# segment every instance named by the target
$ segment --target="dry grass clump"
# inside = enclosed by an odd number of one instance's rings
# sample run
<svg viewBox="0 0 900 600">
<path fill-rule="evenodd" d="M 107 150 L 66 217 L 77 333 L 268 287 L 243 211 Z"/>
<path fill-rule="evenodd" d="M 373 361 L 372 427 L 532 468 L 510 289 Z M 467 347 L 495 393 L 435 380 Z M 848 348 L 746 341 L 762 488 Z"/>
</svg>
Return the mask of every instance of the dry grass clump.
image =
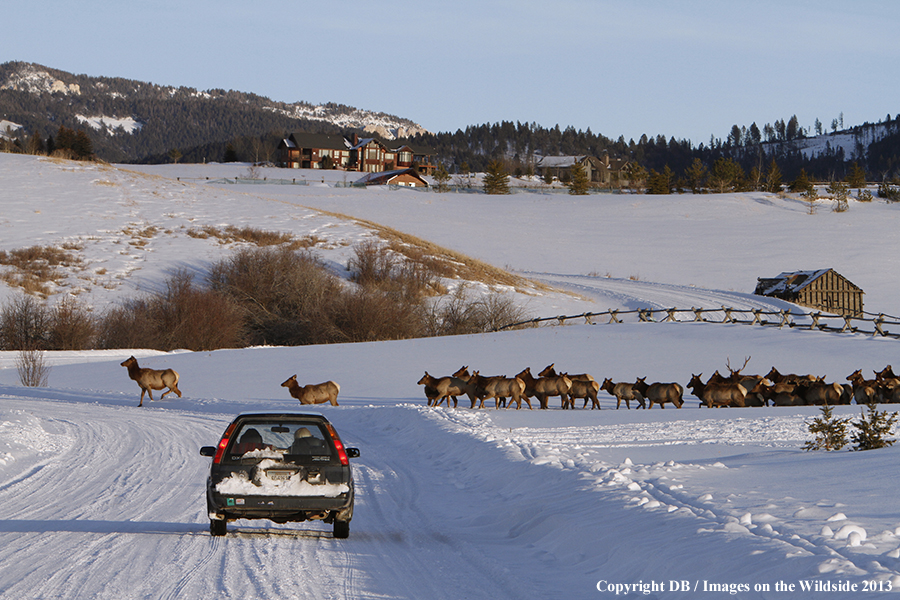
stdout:
<svg viewBox="0 0 900 600">
<path fill-rule="evenodd" d="M 49 246 L 34 246 L 27 248 L 8 251 L 0 251 L 0 264 L 12 268 L 0 274 L 0 279 L 12 286 L 22 288 L 27 294 L 46 297 L 50 292 L 49 284 L 59 282 L 64 276 L 60 268 L 78 267 L 83 263 L 80 257 L 69 250 L 80 249 L 76 244 L 67 244 L 65 248 L 61 248 Z"/>
<path fill-rule="evenodd" d="M 270 231 L 248 226 L 244 227 L 228 226 L 223 228 L 207 225 L 199 228 L 193 228 L 186 233 L 191 237 L 201 239 L 216 238 L 223 244 L 241 242 L 250 243 L 260 247 L 283 245 L 287 245 L 292 249 L 306 248 L 315 245 L 316 241 L 311 235 L 296 241 L 291 234 L 279 232 Z"/>
</svg>

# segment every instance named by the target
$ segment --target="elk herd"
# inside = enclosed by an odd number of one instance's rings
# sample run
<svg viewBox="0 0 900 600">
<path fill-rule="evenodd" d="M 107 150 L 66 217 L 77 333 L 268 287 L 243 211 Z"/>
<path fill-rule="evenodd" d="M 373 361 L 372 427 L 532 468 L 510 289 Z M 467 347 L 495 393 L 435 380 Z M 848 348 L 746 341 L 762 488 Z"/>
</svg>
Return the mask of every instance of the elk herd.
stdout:
<svg viewBox="0 0 900 600">
<path fill-rule="evenodd" d="M 881 371 L 873 371 L 874 379 L 865 379 L 860 368 L 846 377 L 847 383 L 827 382 L 824 376 L 788 374 L 782 374 L 773 366 L 767 375 L 746 375 L 741 373 L 750 360 L 749 356 L 739 369 L 731 369 L 730 361 L 725 363 L 729 373 L 726 377 L 717 371 L 704 381 L 703 374 L 693 374 L 686 386 L 673 382 L 646 382 L 646 377 L 639 377 L 633 382 L 614 382 L 608 377 L 601 383 L 587 373 L 577 374 L 557 373 L 553 363 L 533 377 L 529 366 L 513 377 L 501 375 L 486 376 L 477 371 L 470 372 L 466 365 L 450 376 L 433 377 L 427 371 L 417 384 L 423 386 L 428 405 L 436 407 L 445 402 L 457 407 L 459 397 L 464 396 L 469 399 L 472 408 L 484 408 L 486 400 L 494 399 L 495 408 L 515 406 L 520 409 L 523 401 L 532 409 L 531 398 L 536 398 L 540 409 L 547 409 L 551 398 L 559 396 L 562 409 L 575 408 L 575 400 L 583 399 L 583 409 L 591 402 L 591 408 L 600 409 L 599 392 L 604 391 L 616 399 L 616 409 L 624 402 L 629 410 L 633 401 L 639 408 L 651 408 L 657 403 L 661 409 L 669 402 L 679 409 L 683 406 L 685 386 L 700 402 L 700 406 L 708 408 L 781 406 L 857 404 L 880 403 L 900 403 L 900 378 L 895 376 L 890 365 Z"/>
</svg>

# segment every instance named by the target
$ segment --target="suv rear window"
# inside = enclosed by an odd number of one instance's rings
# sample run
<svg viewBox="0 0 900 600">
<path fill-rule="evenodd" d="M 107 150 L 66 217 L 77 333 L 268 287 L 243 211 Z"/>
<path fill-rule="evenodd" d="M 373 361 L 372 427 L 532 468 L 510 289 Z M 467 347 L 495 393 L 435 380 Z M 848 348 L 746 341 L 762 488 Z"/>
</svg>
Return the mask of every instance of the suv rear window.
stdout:
<svg viewBox="0 0 900 600">
<path fill-rule="evenodd" d="M 242 424 L 233 437 L 230 445 L 223 458 L 223 463 L 245 463 L 249 460 L 275 459 L 279 460 L 284 459 L 299 463 L 316 463 L 331 462 L 332 450 L 326 432 L 318 423 L 308 422 L 267 422 L 247 422 Z"/>
</svg>

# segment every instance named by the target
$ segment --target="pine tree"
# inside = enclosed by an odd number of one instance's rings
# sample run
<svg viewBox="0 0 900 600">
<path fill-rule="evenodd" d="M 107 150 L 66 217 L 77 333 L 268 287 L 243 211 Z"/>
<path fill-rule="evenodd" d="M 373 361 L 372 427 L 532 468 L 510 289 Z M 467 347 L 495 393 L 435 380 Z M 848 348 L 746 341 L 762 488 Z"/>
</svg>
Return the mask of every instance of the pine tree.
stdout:
<svg viewBox="0 0 900 600">
<path fill-rule="evenodd" d="M 436 183 L 435 187 L 435 191 L 440 192 L 446 192 L 448 189 L 448 183 L 450 179 L 450 175 L 444 166 L 440 164 L 435 171 L 433 177 Z"/>
<path fill-rule="evenodd" d="M 802 168 L 798 176 L 789 186 L 791 192 L 807 193 L 814 188 L 807 175 L 805 169 Z"/>
<path fill-rule="evenodd" d="M 662 172 L 658 172 L 651 170 L 647 180 L 647 194 L 671 194 L 674 186 L 674 174 L 669 166 L 666 164 Z"/>
<path fill-rule="evenodd" d="M 709 178 L 709 184 L 712 189 L 719 193 L 723 193 L 733 191 L 740 191 L 744 186 L 744 172 L 741 166 L 735 160 L 728 158 L 718 158 L 713 165 L 712 172 Z"/>
<path fill-rule="evenodd" d="M 834 417 L 832 407 L 827 404 L 821 407 L 822 416 L 814 419 L 812 423 L 808 423 L 808 430 L 815 435 L 814 440 L 807 442 L 802 448 L 807 451 L 819 450 L 834 451 L 839 450 L 847 444 L 847 425 L 851 419 Z"/>
<path fill-rule="evenodd" d="M 695 158 L 690 166 L 685 171 L 685 177 L 692 191 L 692 193 L 697 194 L 701 193 L 703 186 L 708 175 L 708 169 L 699 158 Z"/>
<path fill-rule="evenodd" d="M 877 411 L 877 404 L 873 401 L 867 405 L 868 409 L 868 415 L 863 415 L 860 421 L 852 422 L 851 425 L 858 430 L 852 435 L 851 440 L 855 445 L 852 450 L 860 451 L 881 448 L 893 445 L 895 440 L 885 438 L 890 435 L 894 423 L 899 415 L 895 412 L 889 416 L 886 410 L 882 412 Z"/>
<path fill-rule="evenodd" d="M 849 173 L 846 180 L 850 187 L 860 189 L 864 188 L 866 185 L 866 173 L 854 160 L 851 164 Z"/>
<path fill-rule="evenodd" d="M 510 194 L 509 183 L 509 176 L 502 162 L 496 159 L 489 162 L 487 166 L 486 173 L 483 180 L 483 188 L 486 194 L 496 195 L 501 194 Z"/>
<path fill-rule="evenodd" d="M 575 195 L 587 195 L 590 188 L 590 182 L 585 167 L 580 163 L 576 163 L 570 168 L 571 174 L 570 181 L 567 185 L 570 194 Z"/>
<path fill-rule="evenodd" d="M 842 181 L 832 181 L 829 185 L 827 189 L 835 203 L 834 210 L 836 212 L 846 212 L 849 208 L 848 200 L 849 194 L 849 185 Z"/>
</svg>

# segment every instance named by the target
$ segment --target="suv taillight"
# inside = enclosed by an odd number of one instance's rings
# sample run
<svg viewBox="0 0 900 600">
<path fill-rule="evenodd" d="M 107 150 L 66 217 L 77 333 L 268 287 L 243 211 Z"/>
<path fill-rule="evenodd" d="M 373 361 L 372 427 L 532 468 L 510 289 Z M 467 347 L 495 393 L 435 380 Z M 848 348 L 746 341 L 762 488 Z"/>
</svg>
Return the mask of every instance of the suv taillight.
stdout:
<svg viewBox="0 0 900 600">
<path fill-rule="evenodd" d="M 343 466 L 349 466 L 349 459 L 347 455 L 343 444 L 333 427 L 329 422 L 326 426 L 332 439 L 340 461 Z"/>
<path fill-rule="evenodd" d="M 213 462 L 213 464 L 219 464 L 226 448 L 229 442 L 230 437 L 235 427 L 235 423 L 232 423 L 226 430 L 224 434 L 217 447 Z"/>
</svg>

